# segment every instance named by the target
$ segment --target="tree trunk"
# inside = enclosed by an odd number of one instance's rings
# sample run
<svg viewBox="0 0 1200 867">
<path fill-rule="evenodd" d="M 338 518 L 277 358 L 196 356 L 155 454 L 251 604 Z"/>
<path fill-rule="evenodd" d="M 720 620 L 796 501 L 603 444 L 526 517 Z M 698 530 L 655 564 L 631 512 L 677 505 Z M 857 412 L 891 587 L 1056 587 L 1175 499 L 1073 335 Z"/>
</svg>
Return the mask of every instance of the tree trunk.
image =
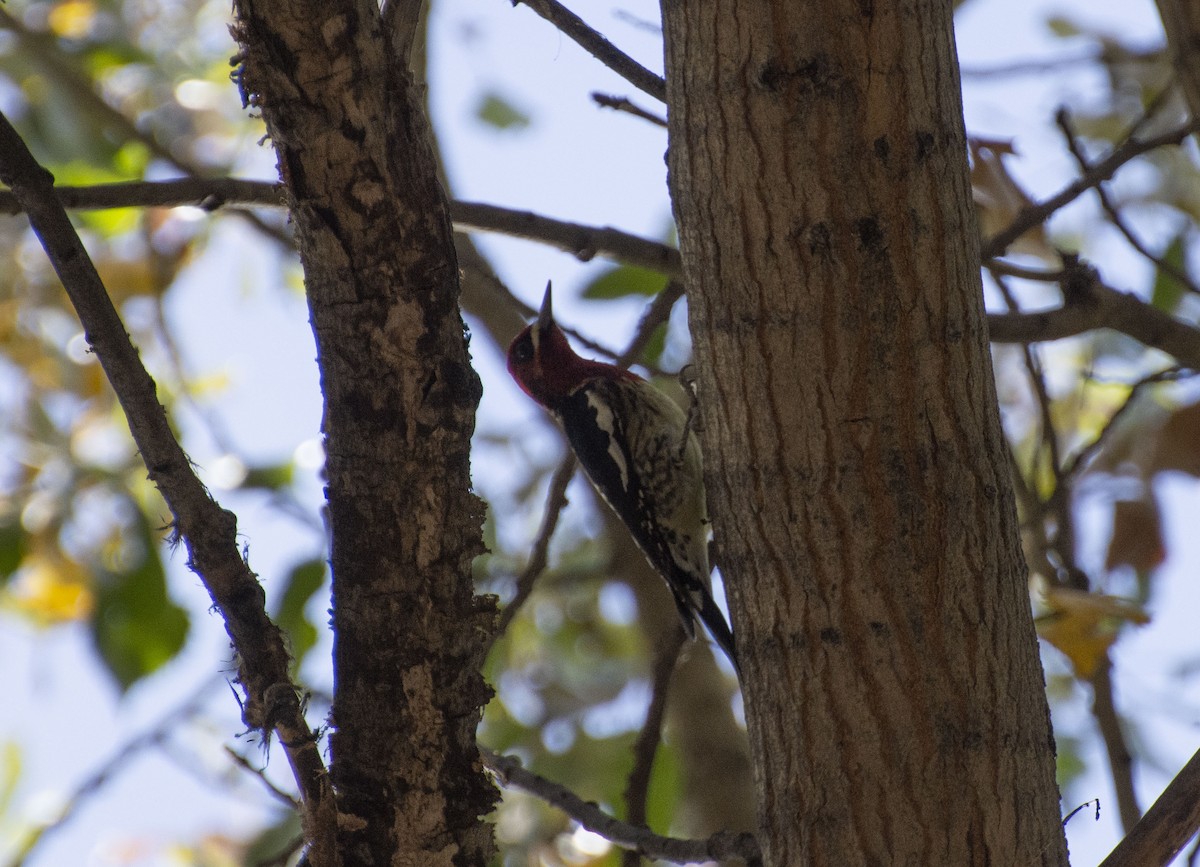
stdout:
<svg viewBox="0 0 1200 867">
<path fill-rule="evenodd" d="M 469 443 L 481 387 L 469 363 L 458 305 L 458 278 L 445 197 L 438 183 L 425 116 L 406 63 L 419 3 L 394 12 L 395 31 L 385 36 L 375 3 L 239 0 L 237 36 L 244 49 L 243 88 L 261 109 L 279 157 L 299 240 L 326 404 L 327 498 L 332 545 L 335 690 L 331 772 L 338 805 L 336 844 L 320 840 L 310 854 L 314 864 L 485 864 L 494 852 L 490 828 L 479 817 L 492 809 L 496 792 L 481 770 L 473 735 L 489 691 L 479 675 L 495 612 L 474 598 L 469 563 L 481 550 L 482 504 L 470 493 Z"/>
<path fill-rule="evenodd" d="M 679 227 L 700 384 L 709 501 L 738 639 L 754 768 L 760 793 L 760 839 L 772 865 L 936 864 L 1065 865 L 1050 727 L 987 344 L 949 3 L 908 0 L 891 4 L 773 0 L 663 0 L 670 124 L 669 177 Z"/>
</svg>

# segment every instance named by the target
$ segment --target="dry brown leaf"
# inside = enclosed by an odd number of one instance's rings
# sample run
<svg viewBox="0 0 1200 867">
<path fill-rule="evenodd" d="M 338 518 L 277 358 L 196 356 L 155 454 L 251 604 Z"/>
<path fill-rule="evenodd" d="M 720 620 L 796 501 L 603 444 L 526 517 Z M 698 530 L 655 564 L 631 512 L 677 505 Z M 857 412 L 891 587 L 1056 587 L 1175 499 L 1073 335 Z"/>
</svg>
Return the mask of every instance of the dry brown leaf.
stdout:
<svg viewBox="0 0 1200 867">
<path fill-rule="evenodd" d="M 1149 570 L 1161 565 L 1166 556 L 1165 546 L 1162 536 L 1160 512 L 1156 501 L 1152 497 L 1142 500 L 1126 500 L 1116 502 L 1113 517 L 1113 529 L 1104 567 L 1110 571 L 1121 566 L 1130 566 L 1139 571 Z"/>
<path fill-rule="evenodd" d="M 1159 431 L 1151 460 L 1150 469 L 1152 473 L 1168 470 L 1177 470 L 1200 478 L 1200 402 L 1176 409 L 1167 419 Z"/>
</svg>

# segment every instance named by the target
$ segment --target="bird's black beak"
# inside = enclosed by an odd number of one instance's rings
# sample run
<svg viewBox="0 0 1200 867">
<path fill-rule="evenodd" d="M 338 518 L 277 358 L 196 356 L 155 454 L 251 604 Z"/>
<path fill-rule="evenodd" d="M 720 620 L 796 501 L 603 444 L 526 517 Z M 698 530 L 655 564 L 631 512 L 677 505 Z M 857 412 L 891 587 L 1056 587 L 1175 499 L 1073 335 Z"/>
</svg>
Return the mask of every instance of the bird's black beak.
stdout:
<svg viewBox="0 0 1200 867">
<path fill-rule="evenodd" d="M 551 282 L 548 281 L 537 321 L 538 331 L 545 332 L 554 324 L 552 306 L 552 293 Z"/>
</svg>

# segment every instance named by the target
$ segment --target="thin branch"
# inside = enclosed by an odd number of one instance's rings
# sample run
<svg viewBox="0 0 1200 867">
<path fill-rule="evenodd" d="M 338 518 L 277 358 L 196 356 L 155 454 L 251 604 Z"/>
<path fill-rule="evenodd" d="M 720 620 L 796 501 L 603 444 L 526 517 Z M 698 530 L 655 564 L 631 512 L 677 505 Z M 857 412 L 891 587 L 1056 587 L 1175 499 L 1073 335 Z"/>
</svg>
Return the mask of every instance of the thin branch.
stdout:
<svg viewBox="0 0 1200 867">
<path fill-rule="evenodd" d="M 145 750 L 161 745 L 185 721 L 197 715 L 210 697 L 210 691 L 222 678 L 211 677 L 189 694 L 187 700 L 170 710 L 151 726 L 126 742 L 92 773 L 76 786 L 57 815 L 51 821 L 34 829 L 23 841 L 7 867 L 20 867 L 27 862 L 38 846 L 66 824 L 119 773 L 125 769 L 134 757 Z"/>
<path fill-rule="evenodd" d="M 1100 867 L 1140 867 L 1168 864 L 1183 848 L 1200 827 L 1200 751 L 1197 751 L 1133 828 L 1101 864 Z"/>
<path fill-rule="evenodd" d="M 95 210 L 130 207 L 169 207 L 192 206 L 211 212 L 227 206 L 254 206 L 280 208 L 285 206 L 283 185 L 277 183 L 233 178 L 200 178 L 191 177 L 160 181 L 135 181 L 84 186 L 56 186 L 56 192 L 63 207 L 72 210 Z M 21 212 L 20 204 L 10 192 L 0 191 L 0 213 L 15 215 Z"/>
<path fill-rule="evenodd" d="M 1002 255 L 1010 244 L 1030 229 L 1044 222 L 1049 216 L 1101 182 L 1108 180 L 1124 165 L 1139 156 L 1163 146 L 1179 144 L 1191 134 L 1200 129 L 1200 118 L 1192 118 L 1188 122 L 1165 133 L 1143 140 L 1128 139 L 1104 159 L 1094 164 L 1091 170 L 1054 196 L 1039 204 L 1022 209 L 1007 228 L 983 242 L 981 249 L 982 258 L 986 260 Z"/>
<path fill-rule="evenodd" d="M 684 294 L 683 284 L 677 280 L 671 280 L 664 289 L 651 300 L 641 318 L 633 336 L 626 348 L 617 358 L 618 366 L 627 367 L 637 361 L 649 342 L 656 328 L 667 321 L 674 305 Z"/>
<path fill-rule="evenodd" d="M 609 227 L 594 227 L 545 217 L 534 213 L 479 203 L 456 201 L 450 205 L 451 217 L 459 231 L 472 229 L 495 232 L 546 243 L 572 254 L 582 261 L 589 261 L 598 254 L 677 277 L 682 271 L 679 251 L 664 244 L 647 240 Z"/>
<path fill-rule="evenodd" d="M 456 201 L 449 204 L 456 231 L 489 231 L 548 244 L 587 262 L 598 255 L 674 276 L 682 273 L 678 249 L 609 227 L 596 227 L 554 219 L 527 211 L 477 203 Z M 284 207 L 284 186 L 272 182 L 227 178 L 184 178 L 165 181 L 139 181 L 77 187 L 67 186 L 55 187 L 60 201 L 65 208 L 82 210 L 133 207 L 167 207 L 192 206 L 211 211 L 228 206 Z M 22 210 L 12 192 L 0 191 L 0 213 L 16 215 Z"/>
<path fill-rule="evenodd" d="M 1093 691 L 1092 713 L 1095 718 L 1105 745 L 1123 830 L 1128 834 L 1135 827 L 1141 816 L 1133 781 L 1133 758 L 1128 747 L 1120 718 L 1115 705 L 1111 672 L 1111 661 L 1105 656 L 1091 679 Z"/>
<path fill-rule="evenodd" d="M 1069 480 L 1078 477 L 1087 467 L 1106 442 L 1135 403 L 1137 398 L 1144 389 L 1151 385 L 1194 375 L 1198 372 L 1177 366 L 1173 366 L 1146 376 L 1133 383 L 1127 396 L 1120 406 L 1115 410 L 1096 437 L 1076 454 L 1065 468 L 1064 474 Z"/>
<path fill-rule="evenodd" d="M 1039 75 L 1068 67 L 1116 60 L 1106 47 L 1095 47 L 1073 54 L 1041 59 L 1031 59 L 985 66 L 964 65 L 960 73 L 963 78 L 979 78 Z M 1160 46 L 1139 51 L 1122 52 L 1120 60 L 1138 63 L 1156 63 L 1162 58 L 1163 50 Z"/>
<path fill-rule="evenodd" d="M 644 827 L 647 823 L 647 798 L 653 765 L 662 737 L 662 728 L 668 700 L 670 682 L 686 637 L 681 627 L 676 626 L 668 632 L 661 644 L 654 664 L 651 697 L 644 722 L 632 749 L 634 764 L 627 778 L 624 796 L 626 807 L 626 821 Z M 624 859 L 625 867 L 637 867 L 639 855 L 628 851 Z"/>
<path fill-rule="evenodd" d="M 290 678 L 290 660 L 279 628 L 266 616 L 264 591 L 244 559 L 237 537 L 236 517 L 216 503 L 194 473 L 190 461 L 175 438 L 165 412 L 158 399 L 155 382 L 146 371 L 103 284 L 56 195 L 51 174 L 37 163 L 7 118 L 0 114 L 0 181 L 10 187 L 30 221 L 77 312 L 89 344 L 112 385 L 148 471 L 174 516 L 174 530 L 187 548 L 190 567 L 200 576 L 222 616 L 239 658 L 239 679 L 247 694 L 242 716 L 248 726 L 268 734 L 273 728 L 280 736 L 308 809 L 317 810 L 329 784 L 315 738 L 305 721 L 298 690 Z"/>
<path fill-rule="evenodd" d="M 621 821 L 606 813 L 593 803 L 587 802 L 562 785 L 548 780 L 523 768 L 518 759 L 510 756 L 502 756 L 481 748 L 480 752 L 484 763 L 497 777 L 502 785 L 515 787 L 534 795 L 561 810 L 585 828 L 603 837 L 619 847 L 638 852 L 646 856 L 681 864 L 688 864 L 727 859 L 737 859 L 755 867 L 762 864 L 761 851 L 753 835 L 746 833 L 719 832 L 704 840 L 683 839 L 656 835 L 645 828 Z"/>
<path fill-rule="evenodd" d="M 625 97 L 596 92 L 592 92 L 590 96 L 599 106 L 611 109 L 615 111 L 627 113 L 661 127 L 666 128 L 668 123 L 665 118 L 641 108 Z"/>
<path fill-rule="evenodd" d="M 514 0 L 514 5 L 523 4 L 551 23 L 607 67 L 622 77 L 635 87 L 662 102 L 666 102 L 665 79 L 650 71 L 618 49 L 602 35 L 556 0 Z"/>
<path fill-rule="evenodd" d="M 989 314 L 987 318 L 991 341 L 999 343 L 1025 343 L 1055 340 L 1102 328 L 1108 328 L 1125 334 L 1152 348 L 1160 350 L 1172 356 L 1184 367 L 1200 369 L 1200 330 L 1151 306 L 1135 295 L 1118 291 L 1104 285 L 1097 280 L 1078 297 L 1065 299 L 1062 306 L 1051 310 L 1023 313 Z"/>
<path fill-rule="evenodd" d="M 1113 203 L 1104 184 L 1099 182 L 1095 188 L 1099 200 L 1110 221 L 1122 234 L 1130 245 L 1140 254 L 1155 265 L 1159 270 L 1173 278 L 1193 294 L 1200 294 L 1200 289 L 1187 272 L 1149 250 L 1128 224 Z M 1056 122 L 1063 134 L 1068 148 L 1085 176 L 1091 169 L 1091 164 L 1083 152 L 1066 109 L 1061 107 L 1055 115 Z"/>
<path fill-rule="evenodd" d="M 257 767 L 245 756 L 226 745 L 225 751 L 231 760 L 239 767 L 256 777 L 266 790 L 275 798 L 292 809 L 298 809 L 301 805 L 292 795 L 278 787 L 266 776 L 265 769 Z"/>
<path fill-rule="evenodd" d="M 545 571 L 548 561 L 548 548 L 562 511 L 567 504 L 566 490 L 575 472 L 577 462 L 573 453 L 568 452 L 552 478 L 547 496 L 544 517 L 528 563 L 517 580 L 517 591 L 513 598 L 500 613 L 493 641 L 505 632 L 531 594 L 537 578 Z"/>
<path fill-rule="evenodd" d="M 191 176 L 198 177 L 204 173 L 201 168 L 178 154 L 152 131 L 143 130 L 123 113 L 108 103 L 96 89 L 91 79 L 80 72 L 70 58 L 62 52 L 53 36 L 28 29 L 21 22 L 0 7 L 0 26 L 13 32 L 32 60 L 39 65 L 66 90 L 123 141 L 134 141 L 144 146 L 151 155 L 168 163 Z M 257 214 L 238 212 L 240 216 L 261 232 L 284 245 L 290 245 L 286 229 L 266 224 Z"/>
</svg>

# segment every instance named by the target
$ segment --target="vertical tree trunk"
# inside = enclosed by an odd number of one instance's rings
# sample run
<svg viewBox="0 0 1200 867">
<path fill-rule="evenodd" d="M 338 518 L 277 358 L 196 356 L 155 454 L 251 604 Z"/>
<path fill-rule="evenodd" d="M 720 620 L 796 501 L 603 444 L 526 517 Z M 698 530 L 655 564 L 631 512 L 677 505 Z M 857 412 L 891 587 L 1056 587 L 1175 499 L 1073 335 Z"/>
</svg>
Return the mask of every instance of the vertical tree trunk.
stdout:
<svg viewBox="0 0 1200 867">
<path fill-rule="evenodd" d="M 446 865 L 487 863 L 493 850 L 490 828 L 479 818 L 493 807 L 495 792 L 479 763 L 473 734 L 489 692 L 479 673 L 494 614 L 473 597 L 469 562 L 481 549 L 482 504 L 470 493 L 469 446 L 481 386 L 469 364 L 458 302 L 458 280 L 445 197 L 439 186 L 422 106 L 406 65 L 419 2 L 395 11 L 396 32 L 384 35 L 373 0 L 237 0 L 237 35 L 244 49 L 244 86 L 263 112 L 289 192 L 302 257 L 326 403 L 327 492 L 332 539 L 335 696 L 331 770 L 338 806 L 336 846 L 316 847 L 313 863 Z"/>
<path fill-rule="evenodd" d="M 838 0 L 663 0 L 670 123 L 670 181 L 679 227 L 700 380 L 710 504 L 738 636 L 765 851 L 772 865 L 935 864 L 1064 865 L 1052 740 L 988 352 L 949 2 L 910 0 L 884 4 Z"/>
</svg>

